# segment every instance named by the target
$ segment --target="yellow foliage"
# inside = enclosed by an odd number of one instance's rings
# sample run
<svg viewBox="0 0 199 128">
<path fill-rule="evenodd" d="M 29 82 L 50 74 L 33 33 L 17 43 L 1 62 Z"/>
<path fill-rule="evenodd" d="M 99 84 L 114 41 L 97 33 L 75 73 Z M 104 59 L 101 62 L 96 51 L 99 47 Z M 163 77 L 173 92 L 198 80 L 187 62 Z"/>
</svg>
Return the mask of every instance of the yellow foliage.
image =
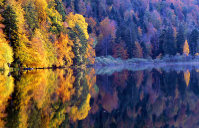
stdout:
<svg viewBox="0 0 199 128">
<path fill-rule="evenodd" d="M 55 8 L 53 5 L 52 7 L 47 9 L 48 18 L 47 16 L 48 21 L 51 21 L 51 17 L 52 19 L 52 20 L 56 22 L 59 26 L 62 26 L 63 24 L 62 20 L 62 16 L 60 14 Z M 51 24 L 52 24 L 52 23 L 51 22 Z"/>
<path fill-rule="evenodd" d="M 38 19 L 39 17 L 39 22 L 42 23 L 46 22 L 47 17 L 46 10 L 48 5 L 46 0 L 35 0 L 35 2 L 36 8 L 39 16 Z"/>
<path fill-rule="evenodd" d="M 1 42 L 1 38 L 0 40 L 0 68 L 8 69 L 8 62 L 10 65 L 13 61 L 13 54 L 12 49 L 8 44 L 7 42 Z"/>
<path fill-rule="evenodd" d="M 16 18 L 18 31 L 19 34 L 25 34 L 26 32 L 25 27 L 26 29 L 26 25 L 24 15 L 25 13 L 22 7 L 21 2 L 19 2 L 15 0 L 9 0 L 7 4 L 12 7 L 12 8 L 16 14 Z"/>
<path fill-rule="evenodd" d="M 4 25 L 0 24 L 0 68 L 8 69 L 8 62 L 10 65 L 13 61 L 13 53 L 12 49 L 8 44 L 8 43 L 5 38 L 5 35 L 4 35 L 2 30 L 1 27 L 2 26 Z M 0 17 L 1 19 L 1 15 Z"/>
<path fill-rule="evenodd" d="M 184 78 L 187 86 L 189 86 L 190 78 L 190 74 L 189 70 L 188 70 L 184 72 Z"/>
<path fill-rule="evenodd" d="M 75 29 L 75 26 L 78 25 L 80 26 L 86 39 L 87 39 L 88 41 L 89 37 L 87 30 L 88 25 L 85 20 L 85 19 L 82 15 L 78 14 L 75 14 L 75 15 L 72 13 L 71 13 L 67 16 L 66 21 L 68 24 L 68 26 L 78 33 Z"/>
<path fill-rule="evenodd" d="M 183 51 L 183 52 L 187 57 L 189 54 L 189 47 L 187 39 L 184 44 Z"/>
</svg>

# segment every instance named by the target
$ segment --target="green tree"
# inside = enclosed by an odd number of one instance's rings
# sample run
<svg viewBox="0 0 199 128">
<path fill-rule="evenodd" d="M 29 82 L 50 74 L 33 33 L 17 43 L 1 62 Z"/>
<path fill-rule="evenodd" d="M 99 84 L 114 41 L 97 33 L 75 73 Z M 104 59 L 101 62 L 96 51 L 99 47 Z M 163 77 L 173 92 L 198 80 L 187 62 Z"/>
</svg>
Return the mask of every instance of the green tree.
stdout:
<svg viewBox="0 0 199 128">
<path fill-rule="evenodd" d="M 30 1 L 27 1 L 26 5 L 24 7 L 26 21 L 29 27 L 31 33 L 34 32 L 35 29 L 39 27 L 38 14 L 37 10 L 36 12 L 36 7 L 34 1 L 28 0 Z"/>
<path fill-rule="evenodd" d="M 70 39 L 74 41 L 73 50 L 73 51 L 75 55 L 74 61 L 75 65 L 79 65 L 84 64 L 86 63 L 86 59 L 85 57 L 88 45 L 88 41 L 89 37 L 87 30 L 88 25 L 85 20 L 85 19 L 82 15 L 76 14 L 75 15 L 71 13 L 67 16 L 67 18 L 66 20 L 70 28 L 69 33 Z"/>
<path fill-rule="evenodd" d="M 5 26 L 4 31 L 6 35 L 8 41 L 9 39 L 11 46 L 15 49 L 17 47 L 19 39 L 18 35 L 17 31 L 18 33 L 18 29 L 16 17 L 17 17 L 16 14 L 13 9 L 10 5 L 7 5 L 6 9 L 5 7 L 5 10 L 2 15 L 4 19 L 3 23 Z"/>
<path fill-rule="evenodd" d="M 195 55 L 196 52 L 197 54 L 197 42 L 199 37 L 199 33 L 197 29 L 194 29 L 191 33 L 189 41 L 190 40 L 189 42 L 190 52 L 191 55 Z"/>
<path fill-rule="evenodd" d="M 61 0 L 55 0 L 56 5 L 55 8 L 62 16 L 63 21 L 65 21 L 66 14 L 65 9 Z"/>
<path fill-rule="evenodd" d="M 176 39 L 177 49 L 177 53 L 183 54 L 183 46 L 185 41 L 184 28 L 181 24 L 179 27 L 179 28 Z"/>
<path fill-rule="evenodd" d="M 176 46 L 175 41 L 173 28 L 171 26 L 167 29 L 167 33 L 166 31 L 163 47 L 164 49 L 164 53 L 170 55 L 175 55 L 176 53 Z"/>
</svg>

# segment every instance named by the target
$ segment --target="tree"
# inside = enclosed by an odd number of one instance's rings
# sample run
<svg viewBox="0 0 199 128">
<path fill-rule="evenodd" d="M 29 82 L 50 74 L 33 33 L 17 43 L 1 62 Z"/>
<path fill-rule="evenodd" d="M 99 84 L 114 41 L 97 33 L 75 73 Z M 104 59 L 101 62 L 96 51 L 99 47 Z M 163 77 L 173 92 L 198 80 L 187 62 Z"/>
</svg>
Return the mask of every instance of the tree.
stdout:
<svg viewBox="0 0 199 128">
<path fill-rule="evenodd" d="M 135 44 L 135 46 L 133 50 L 133 56 L 136 58 L 143 58 L 143 54 L 142 47 L 139 45 L 141 44 L 136 41 Z"/>
<path fill-rule="evenodd" d="M 95 55 L 96 57 L 95 53 L 94 44 L 93 45 L 94 39 L 93 38 L 89 38 L 88 43 L 86 54 L 87 63 L 85 64 L 91 65 L 95 63 Z"/>
<path fill-rule="evenodd" d="M 65 9 L 63 4 L 61 0 L 55 0 L 56 6 L 55 7 L 56 9 L 62 16 L 63 21 L 65 21 L 66 15 Z"/>
<path fill-rule="evenodd" d="M 19 38 L 17 33 L 18 31 L 18 29 L 16 17 L 17 17 L 15 12 L 11 6 L 9 5 L 7 5 L 5 9 L 5 10 L 2 15 L 4 19 L 3 22 L 3 23 L 5 26 L 4 31 L 6 35 L 8 41 L 9 39 L 11 46 L 15 49 L 17 47 L 18 39 L 19 41 L 18 37 Z"/>
<path fill-rule="evenodd" d="M 30 0 L 28 0 L 24 6 L 25 15 L 26 21 L 29 27 L 30 31 L 29 35 L 30 33 L 30 37 L 31 35 L 37 27 L 38 28 L 39 28 L 38 13 L 36 9 L 36 6 L 34 1 Z"/>
<path fill-rule="evenodd" d="M 11 47 L 9 45 L 7 40 L 6 42 L 5 35 L 3 34 L 3 30 L 1 30 L 5 27 L 4 26 L 3 24 L 0 24 L 0 68 L 8 69 L 8 64 L 11 64 L 13 61 L 13 51 Z M 0 20 L 2 20 L 1 14 L 0 16 Z"/>
<path fill-rule="evenodd" d="M 125 44 L 126 43 L 122 42 L 118 44 L 115 43 L 113 46 L 113 57 L 118 58 L 124 59 L 128 59 L 128 56 Z"/>
<path fill-rule="evenodd" d="M 199 33 L 197 29 L 194 29 L 191 33 L 190 37 L 189 41 L 190 39 L 189 43 L 190 51 L 191 55 L 195 55 L 197 52 L 197 42 L 199 37 Z"/>
<path fill-rule="evenodd" d="M 97 55 L 102 55 L 104 56 L 111 55 L 112 47 L 112 42 L 114 42 L 116 31 L 116 26 L 115 21 L 108 19 L 110 18 L 105 18 L 104 20 L 100 22 L 100 33 L 99 37 L 100 35 L 99 39 L 100 37 L 99 41 L 100 40 L 96 47 L 96 51 Z"/>
<path fill-rule="evenodd" d="M 88 25 L 85 20 L 85 19 L 82 15 L 78 14 L 75 14 L 71 13 L 67 16 L 66 21 L 68 23 L 68 27 L 70 28 L 69 32 L 69 36 L 71 40 L 73 40 L 74 45 L 73 46 L 73 51 L 75 55 L 74 60 L 74 65 L 79 65 L 86 64 L 86 53 L 88 45 L 88 41 L 89 37 L 87 29 Z"/>
<path fill-rule="evenodd" d="M 186 40 L 184 44 L 183 51 L 183 52 L 187 57 L 189 54 L 189 46 L 187 40 Z"/>
<path fill-rule="evenodd" d="M 164 53 L 170 55 L 175 55 L 176 53 L 176 47 L 174 35 L 173 30 L 173 29 L 171 26 L 167 29 L 164 41 L 163 49 L 164 47 Z"/>
<path fill-rule="evenodd" d="M 177 53 L 183 54 L 183 46 L 184 44 L 183 43 L 185 42 L 184 29 L 182 25 L 180 25 L 177 35 L 176 39 L 177 49 Z"/>
<path fill-rule="evenodd" d="M 47 18 L 46 10 L 48 5 L 47 1 L 45 0 L 35 0 L 36 10 L 37 10 L 39 23 L 45 23 Z"/>
<path fill-rule="evenodd" d="M 55 43 L 55 47 L 57 48 L 57 64 L 55 65 L 60 66 L 71 66 L 73 63 L 74 53 L 72 51 L 73 44 L 72 40 L 69 39 L 68 35 L 64 35 L 62 32 L 59 38 Z"/>
</svg>

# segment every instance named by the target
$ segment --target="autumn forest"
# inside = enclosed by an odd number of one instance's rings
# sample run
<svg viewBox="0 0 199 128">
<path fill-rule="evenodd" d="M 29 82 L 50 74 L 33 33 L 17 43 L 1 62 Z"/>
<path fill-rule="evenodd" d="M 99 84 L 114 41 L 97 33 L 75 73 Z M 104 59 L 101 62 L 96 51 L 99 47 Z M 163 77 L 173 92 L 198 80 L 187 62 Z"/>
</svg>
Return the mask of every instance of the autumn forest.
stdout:
<svg viewBox="0 0 199 128">
<path fill-rule="evenodd" d="M 95 57 L 105 56 L 111 56 L 115 58 L 127 59 L 136 58 L 150 58 L 154 59 L 166 56 L 186 55 L 187 56 L 197 57 L 199 48 L 198 41 L 199 35 L 198 28 L 199 24 L 198 20 L 199 2 L 196 0 L 101 0 L 29 0 L 0 0 L 0 67 L 6 69 L 9 67 L 20 68 L 35 68 L 58 67 L 89 65 L 93 65 L 95 62 Z"/>
</svg>

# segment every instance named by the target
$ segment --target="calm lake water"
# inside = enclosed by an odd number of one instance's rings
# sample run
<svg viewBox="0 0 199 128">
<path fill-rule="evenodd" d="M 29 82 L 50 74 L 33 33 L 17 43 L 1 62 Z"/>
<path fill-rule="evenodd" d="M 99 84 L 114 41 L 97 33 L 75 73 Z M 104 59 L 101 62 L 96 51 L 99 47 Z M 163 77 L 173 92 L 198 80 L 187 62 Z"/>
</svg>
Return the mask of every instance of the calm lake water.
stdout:
<svg viewBox="0 0 199 128">
<path fill-rule="evenodd" d="M 14 72 L 10 73 L 6 72 L 0 74 L 0 127 L 15 128 L 59 128 L 118 128 L 157 128 L 161 127 L 166 128 L 184 127 L 193 128 L 199 127 L 199 71 L 194 67 L 185 66 L 187 67 L 172 66 L 161 69 L 156 69 L 150 68 L 142 70 L 137 69 L 137 72 L 133 69 L 117 70 L 117 68 L 101 68 L 95 69 L 91 68 L 85 69 L 70 69 L 48 70 L 39 70 L 20 72 Z"/>
</svg>

